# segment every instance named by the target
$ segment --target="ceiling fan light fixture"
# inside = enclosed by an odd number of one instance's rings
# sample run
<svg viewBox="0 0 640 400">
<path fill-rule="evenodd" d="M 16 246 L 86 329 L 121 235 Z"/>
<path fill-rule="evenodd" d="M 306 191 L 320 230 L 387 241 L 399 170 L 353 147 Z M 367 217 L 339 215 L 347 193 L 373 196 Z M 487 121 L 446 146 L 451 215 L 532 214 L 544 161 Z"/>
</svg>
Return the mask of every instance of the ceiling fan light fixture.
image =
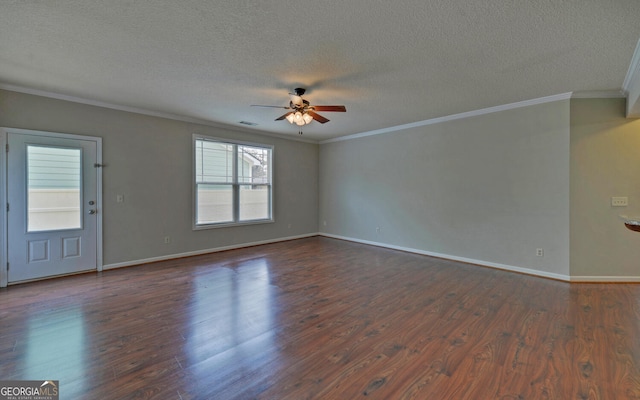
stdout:
<svg viewBox="0 0 640 400">
<path fill-rule="evenodd" d="M 296 125 L 301 126 L 305 125 L 306 123 L 303 117 L 303 114 L 299 111 L 297 111 L 294 115 L 294 121 Z"/>
<path fill-rule="evenodd" d="M 266 105 L 252 105 L 256 107 L 283 108 L 290 111 L 275 119 L 275 121 L 287 120 L 291 124 L 295 124 L 301 127 L 315 121 L 322 124 L 330 121 L 321 115 L 317 114 L 316 111 L 325 112 L 346 112 L 346 107 L 343 105 L 311 105 L 310 102 L 301 97 L 305 92 L 305 88 L 295 88 L 294 93 L 290 93 L 289 107 Z"/>
<path fill-rule="evenodd" d="M 304 121 L 305 124 L 308 124 L 312 122 L 313 121 L 313 117 L 307 113 L 304 113 L 302 117 Z"/>
</svg>

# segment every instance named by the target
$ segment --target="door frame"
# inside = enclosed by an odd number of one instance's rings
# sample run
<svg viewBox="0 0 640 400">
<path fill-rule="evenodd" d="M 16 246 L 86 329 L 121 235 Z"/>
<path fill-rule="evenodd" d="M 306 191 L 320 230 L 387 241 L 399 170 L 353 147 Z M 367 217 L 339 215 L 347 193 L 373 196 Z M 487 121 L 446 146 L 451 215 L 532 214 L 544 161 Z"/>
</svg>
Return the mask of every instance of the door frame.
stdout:
<svg viewBox="0 0 640 400">
<path fill-rule="evenodd" d="M 96 271 L 100 272 L 103 268 L 103 241 L 102 226 L 103 220 L 102 216 L 103 212 L 102 173 L 102 138 L 98 137 L 63 133 L 42 131 L 14 128 L 0 128 L 0 186 L 3 190 L 0 193 L 0 216 L 2 228 L 0 231 L 0 243 L 3 251 L 0 252 L 0 287 L 6 287 L 8 284 L 8 270 L 7 266 L 8 258 L 8 229 L 7 200 L 8 181 L 7 154 L 6 147 L 8 143 L 8 137 L 9 133 L 23 134 L 56 138 L 73 139 L 91 141 L 96 142 L 96 149 L 97 153 L 96 158 L 98 166 L 96 168 L 96 186 L 97 190 L 96 199 L 96 207 L 98 211 L 96 217 L 97 221 L 96 244 Z"/>
</svg>

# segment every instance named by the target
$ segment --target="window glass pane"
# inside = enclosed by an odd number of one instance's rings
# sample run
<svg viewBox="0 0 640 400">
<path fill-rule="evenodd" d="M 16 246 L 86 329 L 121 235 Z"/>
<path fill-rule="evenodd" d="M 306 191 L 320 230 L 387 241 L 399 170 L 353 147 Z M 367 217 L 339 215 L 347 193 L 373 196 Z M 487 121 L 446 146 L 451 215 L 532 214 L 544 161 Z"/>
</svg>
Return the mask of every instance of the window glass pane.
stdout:
<svg viewBox="0 0 640 400">
<path fill-rule="evenodd" d="M 48 147 L 44 146 L 27 145 L 27 208 L 28 232 L 55 230 L 76 229 L 81 228 L 81 215 L 80 211 L 81 197 L 80 189 L 81 185 L 81 149 Z"/>
<path fill-rule="evenodd" d="M 221 185 L 197 184 L 197 199 L 196 222 L 198 224 L 229 222 L 233 222 L 233 189 L 232 185 Z"/>
<path fill-rule="evenodd" d="M 272 148 L 216 140 L 212 138 L 194 138 L 195 151 L 194 166 L 196 193 L 195 198 L 195 225 L 211 225 L 220 224 L 224 225 L 252 221 L 272 220 L 272 189 L 271 178 Z"/>
<path fill-rule="evenodd" d="M 196 183 L 233 183 L 233 145 L 225 143 L 215 142 L 200 139 L 196 141 L 195 163 L 196 173 Z"/>
<path fill-rule="evenodd" d="M 241 221 L 264 219 L 270 219 L 270 186 L 266 185 L 240 185 L 239 202 L 239 216 Z"/>
<path fill-rule="evenodd" d="M 261 184 L 270 183 L 270 149 L 243 145 L 238 145 L 238 183 L 241 184 L 249 183 L 256 184 Z"/>
</svg>

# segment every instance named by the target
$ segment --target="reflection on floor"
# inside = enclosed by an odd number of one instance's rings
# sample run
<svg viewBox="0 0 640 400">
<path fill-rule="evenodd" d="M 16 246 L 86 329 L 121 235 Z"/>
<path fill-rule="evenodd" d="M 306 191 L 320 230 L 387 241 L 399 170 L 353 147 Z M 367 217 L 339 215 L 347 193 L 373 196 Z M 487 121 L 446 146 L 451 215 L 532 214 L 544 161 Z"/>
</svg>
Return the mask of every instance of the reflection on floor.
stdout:
<svg viewBox="0 0 640 400">
<path fill-rule="evenodd" d="M 640 284 L 572 284 L 326 238 L 317 237 L 121 269 L 14 286 L 0 290 L 0 380 L 59 380 L 61 399 L 348 399 L 364 397 L 379 399 L 575 399 L 640 399 Z"/>
</svg>

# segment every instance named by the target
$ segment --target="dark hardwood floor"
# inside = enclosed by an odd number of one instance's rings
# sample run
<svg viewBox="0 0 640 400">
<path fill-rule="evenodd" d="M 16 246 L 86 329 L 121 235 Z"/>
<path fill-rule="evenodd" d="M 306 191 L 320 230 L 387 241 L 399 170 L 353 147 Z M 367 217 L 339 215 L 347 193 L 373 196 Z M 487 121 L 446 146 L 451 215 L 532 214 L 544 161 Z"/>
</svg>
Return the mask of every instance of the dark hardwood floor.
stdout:
<svg viewBox="0 0 640 400">
<path fill-rule="evenodd" d="M 59 380 L 61 399 L 449 399 L 640 399 L 640 284 L 571 284 L 331 239 L 317 237 L 128 268 L 19 285 L 0 290 L 0 379 Z"/>
</svg>

